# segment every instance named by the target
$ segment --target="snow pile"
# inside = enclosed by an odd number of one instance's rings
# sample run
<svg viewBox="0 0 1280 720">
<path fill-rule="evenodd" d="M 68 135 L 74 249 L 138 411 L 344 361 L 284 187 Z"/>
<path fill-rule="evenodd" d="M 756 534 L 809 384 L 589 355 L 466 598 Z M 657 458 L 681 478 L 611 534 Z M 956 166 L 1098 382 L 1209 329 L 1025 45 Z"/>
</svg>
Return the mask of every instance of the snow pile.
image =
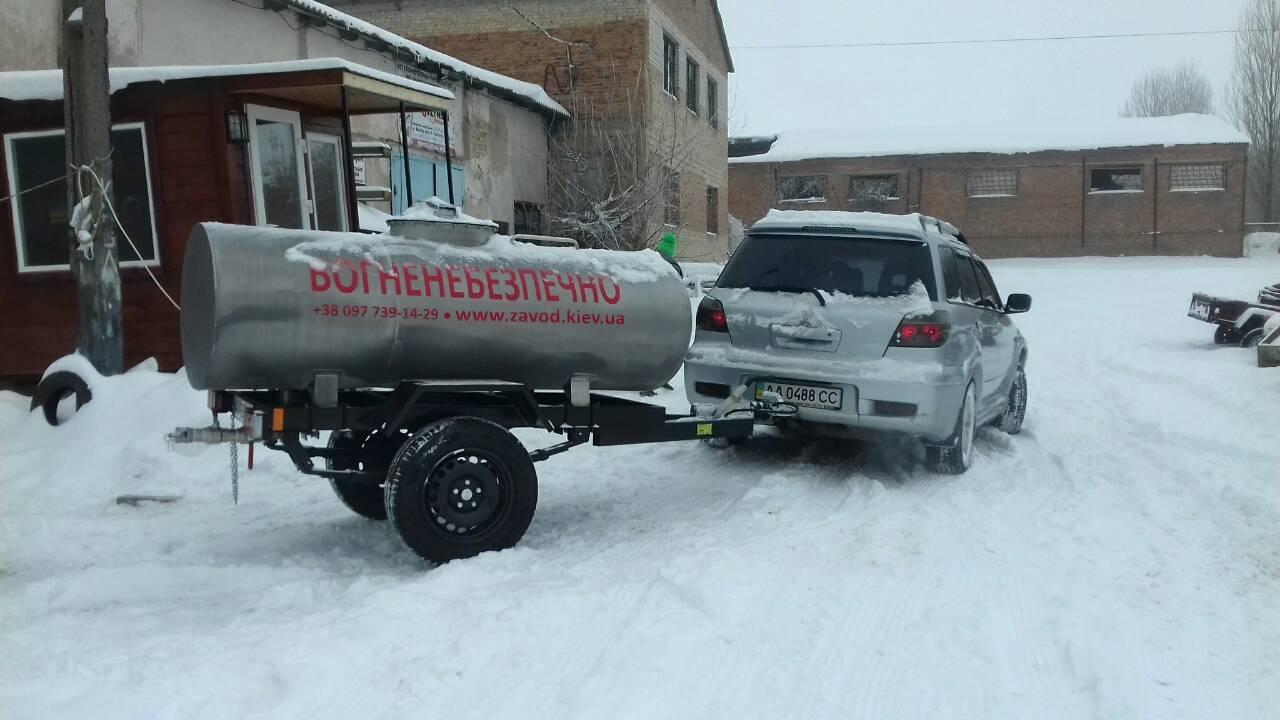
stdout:
<svg viewBox="0 0 1280 720">
<path fill-rule="evenodd" d="M 1280 253 L 1280 233 L 1274 232 L 1253 232 L 1245 235 L 1243 242 L 1243 256 L 1248 257 L 1258 257 L 1262 256 L 1273 257 Z"/>
<path fill-rule="evenodd" d="M 318 238 L 293 244 L 284 249 L 284 258 L 290 262 L 305 264 L 316 270 L 327 269 L 331 260 L 337 257 L 353 257 L 365 260 L 374 268 L 382 270 L 407 258 L 414 258 L 427 264 L 458 267 L 473 263 L 491 263 L 501 266 L 523 263 L 564 272 L 603 274 L 625 283 L 651 283 L 676 276 L 675 270 L 654 250 L 624 251 L 541 246 L 514 241 L 508 236 L 493 234 L 482 245 L 468 246 L 359 233 L 311 232 L 307 236 Z M 298 231 L 259 227 L 257 231 L 268 243 L 275 237 L 296 239 Z"/>
<path fill-rule="evenodd" d="M 759 155 L 730 158 L 729 164 L 771 163 L 821 158 L 842 158 L 969 153 L 1017 154 L 1050 150 L 1071 151 L 1112 148 L 1212 144 L 1241 144 L 1250 141 L 1247 136 L 1217 116 L 1192 114 L 1147 118 L 1099 118 L 1095 123 L 1074 123 L 1053 127 L 1041 123 L 919 126 L 862 127 L 782 132 L 768 151 Z"/>
<path fill-rule="evenodd" d="M 388 218 L 388 224 L 404 221 L 415 222 L 434 222 L 461 225 L 469 225 L 482 226 L 497 229 L 497 224 L 491 220 L 477 218 L 463 213 L 460 208 L 434 196 L 427 199 L 416 202 L 402 214 Z"/>
<path fill-rule="evenodd" d="M 109 71 L 110 91 L 116 93 L 134 84 L 249 75 L 265 75 L 337 69 L 444 99 L 454 99 L 453 93 L 445 89 L 371 68 L 340 58 L 314 58 L 312 59 L 241 64 L 182 66 L 111 67 Z M 16 101 L 43 100 L 61 100 L 63 96 L 62 70 L 58 69 L 45 70 L 0 72 L 0 98 Z"/>
<path fill-rule="evenodd" d="M 362 202 L 358 203 L 358 210 L 360 229 L 362 231 L 374 233 L 386 233 L 389 228 L 387 220 L 393 217 L 392 215 Z"/>
<path fill-rule="evenodd" d="M 853 228 L 866 231 L 884 231 L 919 235 L 924 232 L 923 217 L 920 213 L 901 215 L 871 212 L 827 211 L 787 210 L 771 209 L 766 216 L 752 226 L 751 230 L 783 230 L 808 226 L 820 226 Z"/>
</svg>

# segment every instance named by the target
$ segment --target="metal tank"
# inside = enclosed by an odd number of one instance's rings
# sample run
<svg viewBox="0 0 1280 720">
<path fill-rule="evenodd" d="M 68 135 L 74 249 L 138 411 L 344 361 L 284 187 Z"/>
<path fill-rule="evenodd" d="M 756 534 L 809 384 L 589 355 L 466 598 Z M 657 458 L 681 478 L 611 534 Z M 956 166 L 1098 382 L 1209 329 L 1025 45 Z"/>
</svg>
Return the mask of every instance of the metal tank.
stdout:
<svg viewBox="0 0 1280 720">
<path fill-rule="evenodd" d="M 660 386 L 679 369 L 690 338 L 690 311 L 686 291 L 673 269 L 654 252 L 620 252 L 532 246 L 494 235 L 492 223 L 461 218 L 443 222 L 429 214 L 424 223 L 393 223 L 397 236 L 277 229 L 208 223 L 195 226 L 188 241 L 182 279 L 181 345 L 189 381 L 197 389 L 300 389 L 310 387 L 318 375 L 335 376 L 341 388 L 388 387 L 407 379 L 504 380 L 541 388 L 560 388 L 574 374 L 588 374 L 595 389 L 642 390 Z"/>
</svg>

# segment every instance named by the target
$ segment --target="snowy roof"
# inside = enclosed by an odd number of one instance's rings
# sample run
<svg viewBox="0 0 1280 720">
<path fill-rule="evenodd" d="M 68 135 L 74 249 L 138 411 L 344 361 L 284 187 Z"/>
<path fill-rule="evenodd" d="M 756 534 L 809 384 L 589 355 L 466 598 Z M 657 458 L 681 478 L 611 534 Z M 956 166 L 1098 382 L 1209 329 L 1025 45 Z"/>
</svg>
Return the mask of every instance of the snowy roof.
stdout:
<svg viewBox="0 0 1280 720">
<path fill-rule="evenodd" d="M 357 206 L 359 223 L 359 229 L 362 231 L 376 233 L 386 233 L 389 228 L 387 221 L 392 215 L 360 201 Z"/>
<path fill-rule="evenodd" d="M 925 222 L 939 222 L 918 213 L 903 215 L 867 212 L 781 210 L 773 209 L 749 229 L 753 232 L 764 230 L 791 230 L 809 226 L 849 228 L 864 232 L 884 232 L 921 237 L 925 231 Z M 959 232 L 947 223 L 939 223 L 939 229 L 949 233 Z"/>
<path fill-rule="evenodd" d="M 1094 122 L 1046 126 L 1041 124 L 960 126 L 948 125 L 913 127 L 853 127 L 838 129 L 781 132 L 766 153 L 729 159 L 730 164 L 781 162 L 811 159 L 974 153 L 1010 154 L 1057 150 L 1070 151 L 1128 147 L 1249 143 L 1247 136 L 1217 116 L 1186 114 L 1177 116 L 1146 118 L 1106 118 Z"/>
<path fill-rule="evenodd" d="M 568 115 L 567 111 L 538 85 L 518 80 L 465 62 L 444 53 L 437 51 L 314 0 L 284 0 L 286 4 L 302 12 L 322 17 L 330 23 L 376 39 L 392 47 L 405 50 L 412 54 L 418 62 L 427 62 L 446 68 L 492 88 L 499 89 L 520 97 L 539 107 L 560 115 Z"/>
<path fill-rule="evenodd" d="M 312 59 L 245 64 L 219 65 L 116 67 L 109 69 L 110 91 L 114 93 L 134 84 L 203 78 L 277 74 L 323 70 L 341 70 L 418 92 L 446 99 L 453 99 L 454 95 L 448 90 L 363 66 L 340 58 L 316 58 Z M 57 101 L 63 98 L 62 70 L 58 69 L 0 72 L 0 99 L 19 101 L 40 100 Z"/>
</svg>

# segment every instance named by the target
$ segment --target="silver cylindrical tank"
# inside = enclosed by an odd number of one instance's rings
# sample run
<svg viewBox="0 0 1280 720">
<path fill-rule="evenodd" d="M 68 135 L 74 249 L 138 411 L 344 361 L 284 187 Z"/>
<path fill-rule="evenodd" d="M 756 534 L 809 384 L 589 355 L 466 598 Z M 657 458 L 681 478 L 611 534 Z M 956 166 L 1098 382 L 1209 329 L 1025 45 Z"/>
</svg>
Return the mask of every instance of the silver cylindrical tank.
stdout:
<svg viewBox="0 0 1280 720">
<path fill-rule="evenodd" d="M 342 387 L 387 387 L 409 379 L 505 380 L 540 388 L 560 388 L 573 374 L 589 374 L 596 389 L 639 390 L 657 387 L 677 372 L 688 345 L 691 315 L 686 291 L 673 269 L 654 252 L 618 252 L 537 247 L 494 236 L 476 247 L 390 236 L 279 229 L 206 223 L 195 226 L 187 244 L 182 280 L 181 344 L 189 381 L 197 389 L 299 389 L 309 387 L 318 374 L 336 374 Z"/>
</svg>

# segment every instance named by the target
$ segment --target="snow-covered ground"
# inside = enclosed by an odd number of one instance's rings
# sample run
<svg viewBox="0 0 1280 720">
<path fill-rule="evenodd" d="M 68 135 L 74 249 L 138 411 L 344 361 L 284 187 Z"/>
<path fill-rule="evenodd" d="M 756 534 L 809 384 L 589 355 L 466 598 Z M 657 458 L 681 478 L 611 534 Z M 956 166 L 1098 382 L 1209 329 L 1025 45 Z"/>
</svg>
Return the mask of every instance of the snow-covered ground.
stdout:
<svg viewBox="0 0 1280 720">
<path fill-rule="evenodd" d="M 323 482 L 298 475 L 282 456 L 260 453 L 258 470 L 242 474 L 240 506 L 231 505 L 225 448 L 184 456 L 167 450 L 160 436 L 175 425 L 204 422 L 203 398 L 174 377 L 136 371 L 111 381 L 66 427 L 51 429 L 0 394 L 0 715 L 9 720 L 60 718 L 782 718 L 1275 718 L 1280 701 L 1280 444 L 1276 437 L 1280 371 L 1257 369 L 1252 351 L 1212 345 L 1212 327 L 1183 316 L 1193 289 L 1249 298 L 1280 275 L 1280 260 L 1132 259 L 993 261 L 1001 290 L 1032 292 L 1036 306 L 1017 320 L 1031 343 L 1031 403 L 1025 433 L 1015 438 L 984 430 L 974 470 L 959 478 L 929 474 L 910 445 L 868 447 L 764 438 L 729 452 L 691 444 L 576 450 L 542 464 L 539 512 L 519 548 L 429 570 L 403 548 L 387 526 L 351 516 Z M 178 493 L 179 503 L 135 507 L 114 504 L 120 493 Z M 660 396 L 673 409 L 685 404 L 680 390 Z"/>
</svg>

